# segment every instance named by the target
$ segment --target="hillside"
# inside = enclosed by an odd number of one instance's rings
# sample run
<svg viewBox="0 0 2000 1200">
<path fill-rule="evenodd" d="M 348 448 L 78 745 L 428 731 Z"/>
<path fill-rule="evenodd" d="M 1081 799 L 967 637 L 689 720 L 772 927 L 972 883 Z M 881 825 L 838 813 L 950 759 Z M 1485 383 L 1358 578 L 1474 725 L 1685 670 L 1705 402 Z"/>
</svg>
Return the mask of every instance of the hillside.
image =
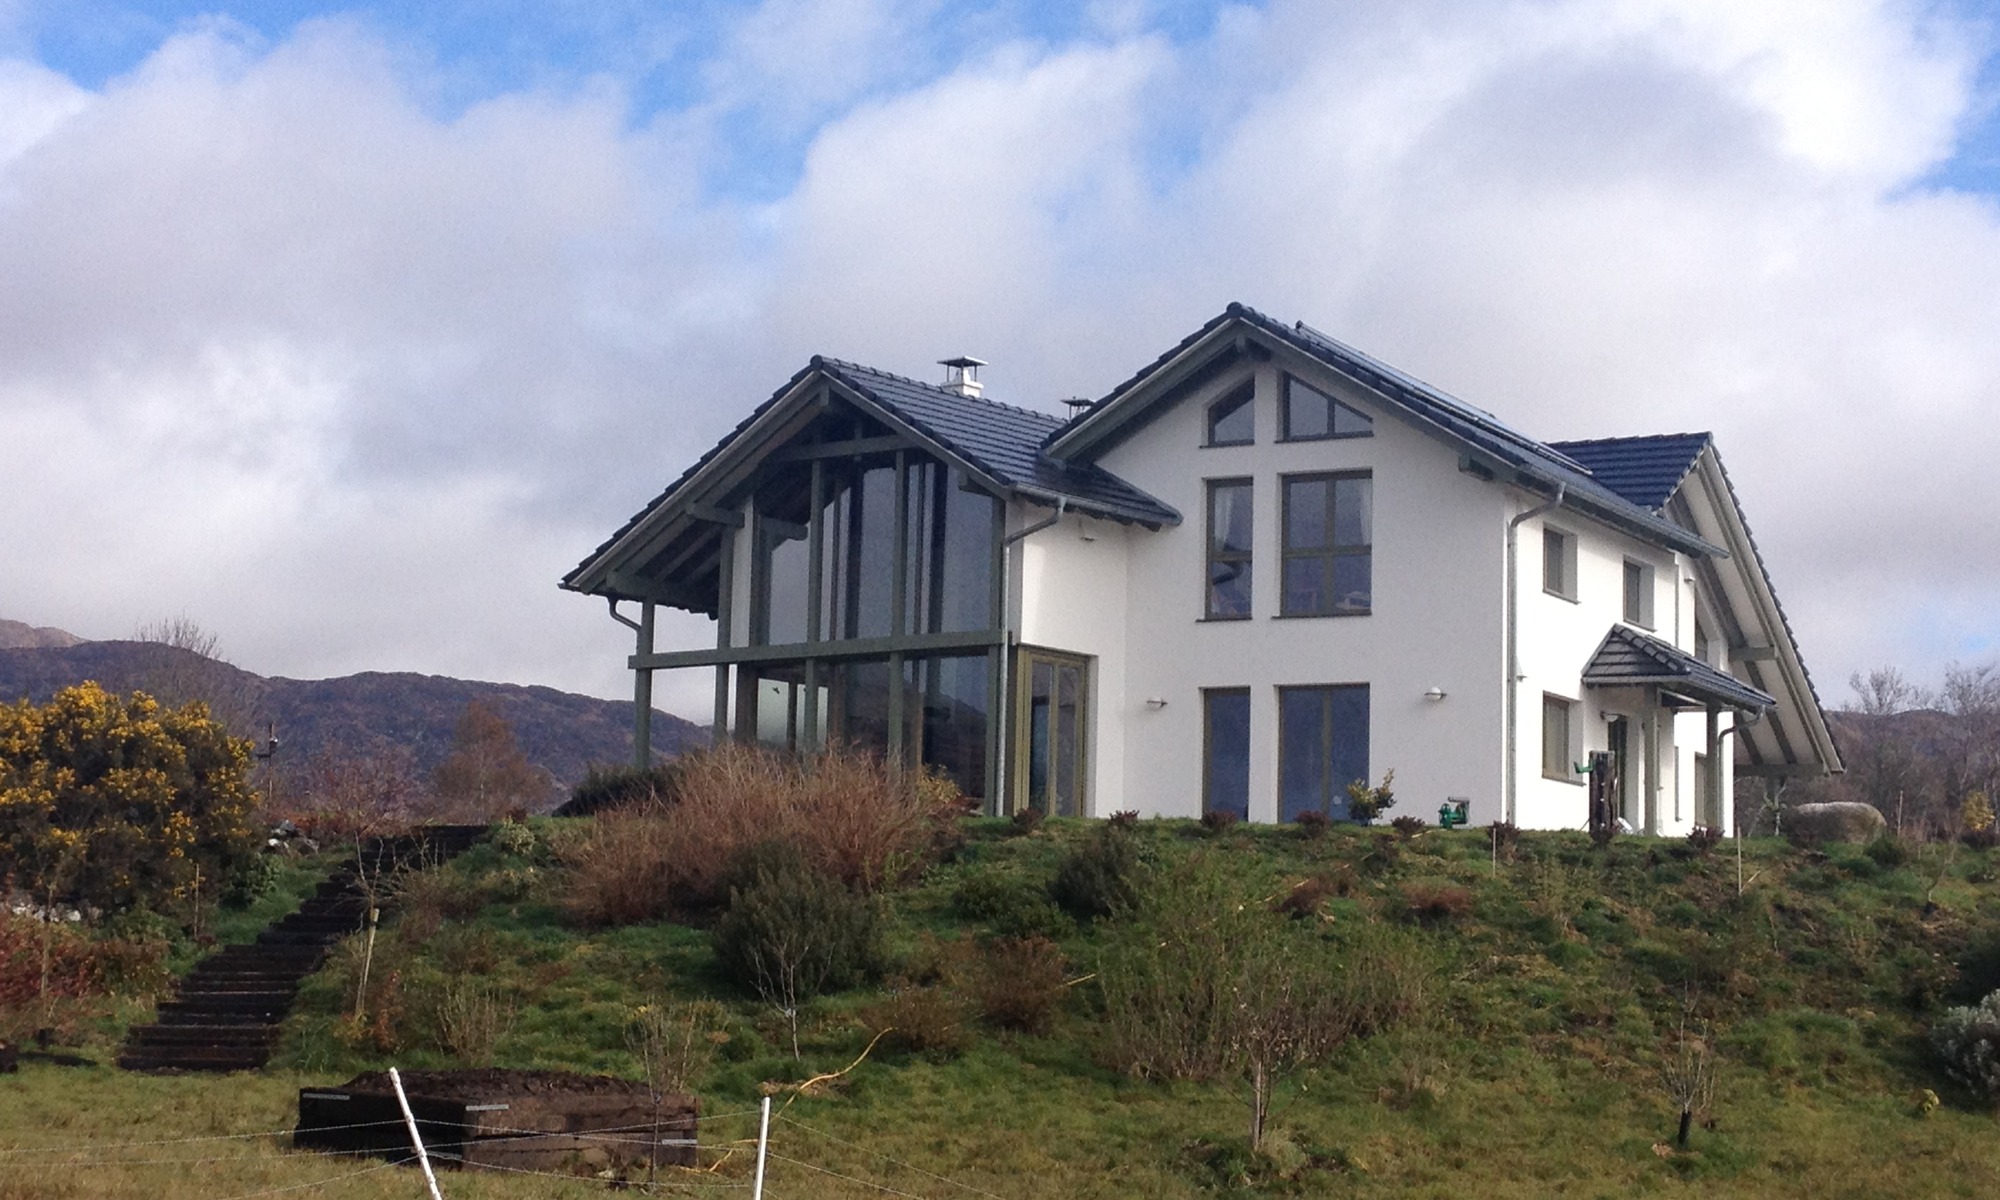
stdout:
<svg viewBox="0 0 2000 1200">
<path fill-rule="evenodd" d="M 486 701 L 511 723 L 527 759 L 571 785 L 593 765 L 629 762 L 634 706 L 628 701 L 608 701 L 540 687 L 470 681 L 409 673 L 366 673 L 318 681 L 265 677 L 164 645 L 126 641 L 93 641 L 74 644 L 0 650 L 0 699 L 44 701 L 58 689 L 91 679 L 120 691 L 143 690 L 169 700 L 200 698 L 210 703 L 238 733 L 260 739 L 274 721 L 284 761 L 298 763 L 320 753 L 360 755 L 387 750 L 408 754 L 416 771 L 428 774 L 449 751 L 455 726 L 470 700 Z M 662 755 L 708 741 L 705 728 L 655 709 L 651 742 Z"/>
<path fill-rule="evenodd" d="M 1706 1197 L 1987 1195 L 2000 1164 L 1991 1111 L 1949 1081 L 1929 1053 L 1925 1032 L 1946 1006 L 2000 984 L 2000 852 L 1929 847 L 1811 852 L 1764 840 L 1733 853 L 1635 837 L 1599 849 L 1579 834 L 1524 835 L 1510 854 L 1494 856 L 1485 832 L 1336 829 L 1315 840 L 1294 827 L 1209 831 L 1191 822 L 1144 821 L 1131 833 L 1149 890 L 1168 886 L 1198 860 L 1219 868 L 1240 902 L 1266 907 L 1318 879 L 1322 888 L 1286 927 L 1299 943 L 1368 948 L 1404 1003 L 1282 1088 L 1265 1152 L 1247 1153 L 1243 1092 L 1227 1083 L 1154 1081 L 1120 1070 L 1102 970 L 1133 946 L 1134 927 L 1118 919 L 1079 926 L 1049 919 L 1041 890 L 1100 825 L 1060 821 L 1025 836 L 1008 821 L 977 820 L 954 858 L 886 897 L 889 957 L 879 981 L 807 1004 L 794 1060 L 782 1016 L 721 978 L 707 928 L 670 922 L 587 928 L 564 919 L 565 857 L 587 824 L 537 820 L 530 835 L 483 847 L 404 892 L 408 907 L 376 953 L 375 970 L 396 972 L 365 1028 L 346 1023 L 356 960 L 344 955 L 307 986 L 273 1070 L 239 1080 L 24 1077 L 19 1099 L 0 1094 L 0 1142 L 92 1137 L 95 1104 L 131 1113 L 136 1092 L 207 1111 L 198 1133 L 284 1126 L 295 1087 L 334 1083 L 362 1069 L 450 1065 L 435 1014 L 453 997 L 485 996 L 495 1065 L 638 1073 L 630 1034 L 643 1005 L 694 1015 L 689 1002 L 714 1001 L 712 1060 L 696 1067 L 712 1174 L 666 1177 L 667 1194 L 706 1195 L 718 1184 L 742 1186 L 759 1095 L 777 1093 L 772 1195 L 1195 1198 L 1222 1194 L 1385 1197 L 1611 1196 L 1693 1188 Z M 995 934 L 1043 925 L 1062 956 L 1054 1019 L 1043 1029 L 1007 1031 L 979 1014 Z M 1686 1152 L 1673 1147 L 1677 1113 L 1662 1083 L 1685 1026 L 1713 1053 L 1714 1089 Z M 458 1177 L 455 1196 L 595 1195 L 597 1185 Z M 296 1183 L 335 1173 L 337 1165 L 260 1149 L 258 1184 Z M 119 1137 L 185 1137 L 188 1122 L 154 1116 L 116 1129 Z M 408 1180 L 376 1176 L 342 1195 L 407 1195 Z M 845 1069 L 838 1079 L 796 1096 L 790 1083 Z M 146 1192 L 140 1167 L 128 1194 L 177 1200 L 185 1191 Z"/>
</svg>

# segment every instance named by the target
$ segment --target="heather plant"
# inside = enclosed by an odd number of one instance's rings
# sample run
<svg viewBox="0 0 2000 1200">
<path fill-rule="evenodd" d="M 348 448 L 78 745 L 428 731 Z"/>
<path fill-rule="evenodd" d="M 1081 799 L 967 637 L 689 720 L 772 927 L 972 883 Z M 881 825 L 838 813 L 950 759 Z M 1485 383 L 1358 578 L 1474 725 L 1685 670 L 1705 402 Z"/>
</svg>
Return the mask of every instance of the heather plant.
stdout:
<svg viewBox="0 0 2000 1200">
<path fill-rule="evenodd" d="M 1210 835 L 1217 836 L 1227 833 L 1239 823 L 1239 817 L 1232 811 L 1220 809 L 1211 809 L 1201 814 L 1200 826 Z"/>
<path fill-rule="evenodd" d="M 1332 823 L 1326 813 L 1315 810 L 1309 810 L 1299 813 L 1296 823 L 1301 836 L 1309 840 L 1319 840 L 1325 836 Z"/>
<path fill-rule="evenodd" d="M 1037 1034 L 1048 1031 L 1066 992 L 1066 961 L 1059 947 L 1045 937 L 1032 936 L 1019 938 L 998 938 L 985 945 L 975 978 L 976 995 L 981 1015 L 992 1025 L 1005 1029 Z"/>
<path fill-rule="evenodd" d="M 996 933 L 1012 937 L 1040 936 L 1060 938 L 1075 934 L 1075 921 L 1053 903 L 1046 888 L 1013 871 L 979 870 L 967 873 L 954 890 L 952 900 L 954 911 L 966 918 L 987 923 Z"/>
<path fill-rule="evenodd" d="M 641 768 L 629 765 L 613 767 L 591 766 L 581 781 L 573 787 L 569 799 L 559 808 L 559 816 L 589 816 L 632 805 L 670 805 L 678 799 L 678 759 Z"/>
<path fill-rule="evenodd" d="M 794 1057 L 799 1057 L 798 1030 L 801 1008 L 819 995 L 849 989 L 877 971 L 881 958 L 879 913 L 875 901 L 817 869 L 791 843 L 771 842 L 750 847 L 732 866 L 732 875 L 743 881 L 730 889 L 730 905 L 715 927 L 710 939 L 723 975 L 756 994 L 784 1018 L 790 1029 Z"/>
<path fill-rule="evenodd" d="M 1131 907 L 1137 899 L 1140 864 L 1137 847 L 1130 833 L 1116 825 L 1100 824 L 1062 859 L 1049 886 L 1049 895 L 1062 910 L 1082 922 L 1113 916 Z"/>
<path fill-rule="evenodd" d="M 1700 856 L 1706 857 L 1713 852 L 1723 839 L 1722 829 L 1703 825 L 1695 825 L 1687 836 L 1686 841 L 1690 849 Z"/>
<path fill-rule="evenodd" d="M 1932 1028 L 1931 1042 L 1948 1075 L 1982 1100 L 2000 1102 L 2000 991 L 1994 991 L 1974 1006 L 1950 1008 Z"/>
</svg>

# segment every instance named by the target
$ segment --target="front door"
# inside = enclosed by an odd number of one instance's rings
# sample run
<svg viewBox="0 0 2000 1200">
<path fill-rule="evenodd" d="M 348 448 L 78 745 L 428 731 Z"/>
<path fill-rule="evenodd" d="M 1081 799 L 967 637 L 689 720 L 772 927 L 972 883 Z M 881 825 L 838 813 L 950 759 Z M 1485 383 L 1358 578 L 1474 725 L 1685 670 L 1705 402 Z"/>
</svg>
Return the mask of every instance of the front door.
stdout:
<svg viewBox="0 0 2000 1200">
<path fill-rule="evenodd" d="M 1017 705 L 1016 810 L 1031 806 L 1050 816 L 1087 816 L 1087 781 L 1088 659 L 1044 650 L 1023 648 L 1019 655 L 1017 675 Z"/>
<path fill-rule="evenodd" d="M 1630 722 L 1626 717 L 1616 716 L 1609 721 L 1607 739 L 1611 762 L 1610 780 L 1607 787 L 1609 804 L 1613 815 L 1626 820 L 1629 827 L 1638 827 L 1628 810 L 1627 799 L 1629 792 L 1627 785 L 1630 732 Z"/>
</svg>

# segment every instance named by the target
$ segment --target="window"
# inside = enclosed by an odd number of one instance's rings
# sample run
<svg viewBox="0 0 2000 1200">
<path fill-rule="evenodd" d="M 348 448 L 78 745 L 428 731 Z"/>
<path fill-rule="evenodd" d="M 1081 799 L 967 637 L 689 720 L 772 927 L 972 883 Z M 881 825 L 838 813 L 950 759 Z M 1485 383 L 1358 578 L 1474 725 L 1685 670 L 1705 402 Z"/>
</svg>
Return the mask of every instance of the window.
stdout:
<svg viewBox="0 0 2000 1200">
<path fill-rule="evenodd" d="M 1365 615 L 1372 610 L 1372 476 L 1362 472 L 1283 477 L 1283 580 L 1281 614 L 1287 616 Z"/>
<path fill-rule="evenodd" d="M 1573 783 L 1580 781 L 1573 769 L 1572 740 L 1572 726 L 1573 701 L 1544 693 L 1542 731 L 1542 773 L 1547 778 Z"/>
<path fill-rule="evenodd" d="M 1624 620 L 1628 623 L 1650 629 L 1654 628 L 1654 591 L 1655 569 L 1650 565 L 1627 559 L 1623 565 Z"/>
<path fill-rule="evenodd" d="M 1253 486 L 1249 479 L 1211 481 L 1208 486 L 1208 535 L 1206 617 L 1212 619 L 1240 619 L 1252 616 L 1252 586 Z"/>
<path fill-rule="evenodd" d="M 1281 408 L 1281 440 L 1293 441 L 1372 436 L 1372 418 L 1287 374 L 1284 378 Z"/>
<path fill-rule="evenodd" d="M 1369 689 L 1368 684 L 1280 687 L 1280 818 L 1287 822 L 1296 821 L 1301 813 L 1311 811 L 1342 819 L 1348 815 L 1348 784 L 1369 778 Z"/>
<path fill-rule="evenodd" d="M 1203 811 L 1228 811 L 1240 819 L 1248 818 L 1250 694 L 1248 688 L 1204 689 Z"/>
<path fill-rule="evenodd" d="M 1021 737 L 1019 775 L 1022 805 L 1040 810 L 1047 816 L 1081 816 L 1087 813 L 1086 793 L 1089 772 L 1087 754 L 1088 664 L 1086 659 L 1039 650 L 1022 650 L 1017 675 L 1021 692 L 1017 721 Z"/>
<path fill-rule="evenodd" d="M 1577 599 L 1576 582 L 1576 541 L 1575 536 L 1563 531 L 1545 526 L 1543 533 L 1544 561 L 1544 589 L 1549 593 L 1573 600 Z"/>
<path fill-rule="evenodd" d="M 1207 446 L 1247 445 L 1254 442 L 1254 381 L 1246 381 L 1212 404 L 1208 409 Z"/>
</svg>

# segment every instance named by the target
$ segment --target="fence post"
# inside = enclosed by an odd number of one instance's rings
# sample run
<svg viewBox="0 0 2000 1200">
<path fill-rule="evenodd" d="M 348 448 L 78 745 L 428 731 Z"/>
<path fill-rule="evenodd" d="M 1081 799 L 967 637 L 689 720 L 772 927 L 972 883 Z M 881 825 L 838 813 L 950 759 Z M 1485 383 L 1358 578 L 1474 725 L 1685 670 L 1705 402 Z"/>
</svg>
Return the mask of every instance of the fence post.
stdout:
<svg viewBox="0 0 2000 1200">
<path fill-rule="evenodd" d="M 762 1098 L 759 1139 L 752 1195 L 752 1200 L 762 1200 L 765 1173 L 771 1103 L 770 1096 Z"/>
<path fill-rule="evenodd" d="M 432 1200 L 443 1200 L 414 1116 L 397 1069 L 393 1067 L 388 1072 L 405 1120 L 410 1139 L 427 1182 Z"/>
</svg>

